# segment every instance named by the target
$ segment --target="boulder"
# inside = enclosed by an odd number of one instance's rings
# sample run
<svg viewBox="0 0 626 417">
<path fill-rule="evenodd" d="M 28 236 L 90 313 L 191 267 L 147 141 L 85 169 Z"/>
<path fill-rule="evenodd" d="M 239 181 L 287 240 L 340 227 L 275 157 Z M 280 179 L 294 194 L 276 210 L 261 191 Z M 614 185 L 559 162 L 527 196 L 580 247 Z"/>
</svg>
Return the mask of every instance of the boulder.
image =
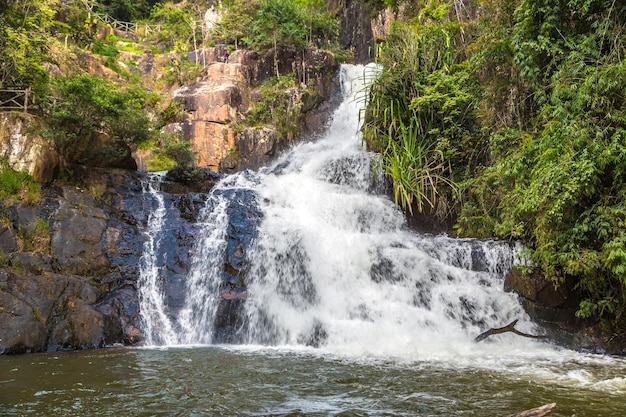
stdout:
<svg viewBox="0 0 626 417">
<path fill-rule="evenodd" d="M 162 132 L 180 135 L 182 140 L 190 142 L 196 155 L 196 165 L 218 172 L 229 172 L 258 168 L 268 163 L 277 150 L 284 149 L 292 143 L 286 138 L 279 138 L 276 132 L 268 132 L 272 128 L 256 129 L 247 128 L 235 130 L 234 124 L 240 122 L 254 100 L 254 91 L 249 89 L 276 75 L 275 56 L 278 60 L 279 74 L 293 74 L 302 84 L 292 90 L 293 106 L 301 108 L 297 126 L 304 137 L 322 133 L 341 97 L 332 93 L 340 91 L 337 79 L 338 64 L 331 53 L 313 48 L 302 50 L 298 48 L 280 47 L 275 55 L 273 50 L 260 53 L 241 50 L 232 51 L 230 63 L 219 62 L 224 46 L 196 51 L 185 58 L 203 65 L 203 75 L 192 83 L 179 88 L 173 92 L 172 99 L 181 103 L 185 112 L 185 122 L 167 125 Z"/>
<path fill-rule="evenodd" d="M 237 112 L 245 110 L 247 106 L 244 92 L 247 85 L 247 81 L 239 65 L 233 64 L 216 63 L 206 67 L 206 75 L 198 81 L 180 88 L 173 93 L 173 99 L 181 101 L 190 121 L 198 120 L 216 123 L 229 123 L 237 120 Z"/>
<path fill-rule="evenodd" d="M 42 127 L 42 122 L 39 117 L 21 112 L 0 112 L 0 156 L 7 159 L 11 168 L 17 171 L 24 171 L 29 173 L 38 181 L 45 183 L 52 181 L 55 170 L 59 163 L 59 159 L 54 149 L 42 136 L 37 133 L 38 127 Z"/>
<path fill-rule="evenodd" d="M 196 154 L 195 164 L 201 168 L 207 168 L 215 172 L 218 172 L 221 161 L 225 159 L 232 153 L 235 148 L 235 133 L 233 129 L 225 124 L 199 120 L 181 124 L 184 140 L 190 141 L 193 145 L 193 149 Z"/>
<path fill-rule="evenodd" d="M 104 251 L 103 239 L 107 224 L 108 216 L 103 210 L 95 206 L 95 202 L 92 197 L 71 187 L 62 187 L 64 197 L 53 219 L 51 244 L 57 265 L 61 271 L 84 275 L 103 273 L 107 271 L 109 263 Z"/>
<path fill-rule="evenodd" d="M 235 169 L 239 170 L 254 169 L 269 164 L 277 152 L 279 145 L 276 130 L 271 128 L 262 127 L 260 128 L 247 128 L 238 134 L 235 146 L 235 154 L 228 155 L 228 157 L 221 161 L 220 170 L 223 172 L 228 172 Z"/>
<path fill-rule="evenodd" d="M 504 290 L 518 293 L 527 312 L 536 320 L 548 325 L 552 325 L 572 329 L 580 328 L 584 323 L 574 315 L 578 308 L 579 295 L 575 288 L 575 282 L 569 279 L 558 285 L 545 278 L 538 269 L 529 274 L 525 274 L 514 267 L 505 277 Z"/>
<path fill-rule="evenodd" d="M 10 272 L 5 286 L 0 291 L 0 353 L 14 353 L 52 351 L 65 349 L 101 347 L 104 339 L 102 314 L 94 309 L 91 305 L 97 298 L 97 291 L 84 278 L 54 274 L 36 275 L 21 275 Z"/>
</svg>

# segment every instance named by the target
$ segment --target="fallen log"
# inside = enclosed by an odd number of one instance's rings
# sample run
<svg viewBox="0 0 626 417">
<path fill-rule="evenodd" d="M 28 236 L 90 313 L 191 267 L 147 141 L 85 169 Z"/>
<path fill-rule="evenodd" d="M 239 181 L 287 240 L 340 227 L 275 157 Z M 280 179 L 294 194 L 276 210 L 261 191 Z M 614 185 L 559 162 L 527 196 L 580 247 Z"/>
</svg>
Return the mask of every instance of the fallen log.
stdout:
<svg viewBox="0 0 626 417">
<path fill-rule="evenodd" d="M 506 326 L 499 328 L 493 328 L 486 331 L 477 336 L 474 340 L 475 342 L 479 342 L 494 334 L 498 334 L 507 332 L 511 332 L 520 336 L 531 338 L 544 338 L 547 336 L 539 335 L 532 335 L 521 332 L 514 328 L 514 326 L 518 321 L 517 319 L 512 322 Z"/>
<path fill-rule="evenodd" d="M 553 411 L 556 406 L 556 403 L 551 403 L 542 406 L 531 409 L 515 414 L 508 416 L 511 417 L 541 417 L 545 416 L 549 414 Z"/>
</svg>

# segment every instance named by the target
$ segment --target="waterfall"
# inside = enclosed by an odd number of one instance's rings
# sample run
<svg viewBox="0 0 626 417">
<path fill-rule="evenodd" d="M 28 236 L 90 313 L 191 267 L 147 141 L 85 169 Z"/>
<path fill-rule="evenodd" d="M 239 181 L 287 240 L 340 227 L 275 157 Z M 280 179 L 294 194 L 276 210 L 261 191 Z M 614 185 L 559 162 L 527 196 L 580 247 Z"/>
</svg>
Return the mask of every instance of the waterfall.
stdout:
<svg viewBox="0 0 626 417">
<path fill-rule="evenodd" d="M 162 202 L 154 194 L 155 207 L 149 218 L 151 238 L 147 245 L 140 283 L 145 336 L 151 344 L 240 343 L 268 345 L 314 346 L 361 355 L 429 355 L 467 350 L 475 336 L 490 327 L 499 327 L 517 318 L 520 331 L 536 331 L 515 295 L 503 292 L 503 278 L 514 264 L 519 248 L 506 243 L 420 234 L 408 229 L 403 215 L 385 193 L 380 191 L 382 181 L 375 175 L 376 155 L 363 150 L 359 126 L 368 81 L 376 74 L 376 67 L 342 65 L 341 80 L 344 96 L 323 139 L 299 144 L 279 158 L 276 163 L 257 172 L 246 171 L 226 177 L 209 194 L 196 227 L 189 271 L 184 279 L 186 290 L 185 304 L 175 315 L 158 306 L 163 297 L 156 282 L 158 234 L 162 232 Z M 242 297 L 224 299 L 225 288 L 235 288 Z"/>
<path fill-rule="evenodd" d="M 147 223 L 144 229 L 146 237 L 139 269 L 139 277 L 138 284 L 141 322 L 144 334 L 145 343 L 149 345 L 169 345 L 175 343 L 177 339 L 174 324 L 168 315 L 164 300 L 165 296 L 162 283 L 162 277 L 160 272 L 164 263 L 163 257 L 162 246 L 167 218 L 167 210 L 164 197 L 160 190 L 160 185 L 166 172 L 157 172 L 149 175 L 142 185 L 144 200 L 148 205 L 147 209 L 148 213 Z"/>
<path fill-rule="evenodd" d="M 342 71 L 345 99 L 338 110 L 325 138 L 317 142 L 300 145 L 262 173 L 257 191 L 264 216 L 254 248 L 249 253 L 251 268 L 248 286 L 254 300 L 247 304 L 249 326 L 248 343 L 324 346 L 357 353 L 404 353 L 418 349 L 426 349 L 435 352 L 455 346 L 463 349 L 481 331 L 519 318 L 521 327 L 533 328 L 516 297 L 503 291 L 503 278 L 515 262 L 516 248 L 505 243 L 455 239 L 418 234 L 406 228 L 403 215 L 386 196 L 373 193 L 373 155 L 362 149 L 358 126 L 364 77 L 372 68 L 343 66 Z"/>
</svg>

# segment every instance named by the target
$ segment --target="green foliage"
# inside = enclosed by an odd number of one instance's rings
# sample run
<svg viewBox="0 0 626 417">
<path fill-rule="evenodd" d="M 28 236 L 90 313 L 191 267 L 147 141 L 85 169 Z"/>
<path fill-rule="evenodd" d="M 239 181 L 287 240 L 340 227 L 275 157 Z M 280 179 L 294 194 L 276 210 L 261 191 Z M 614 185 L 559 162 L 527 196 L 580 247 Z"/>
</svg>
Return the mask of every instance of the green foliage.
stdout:
<svg viewBox="0 0 626 417">
<path fill-rule="evenodd" d="M 365 115 L 364 138 L 370 148 L 381 152 L 384 171 L 392 180 L 396 202 L 411 212 L 414 204 L 419 211 L 436 209 L 437 196 L 445 196 L 446 201 L 454 201 L 457 192 L 456 177 L 463 178 L 468 165 L 474 163 L 480 153 L 480 144 L 476 114 L 478 100 L 476 84 L 465 64 L 457 63 L 456 40 L 460 33 L 458 25 L 453 23 L 434 24 L 414 26 L 395 24 L 378 54 L 384 69 L 370 91 L 369 101 Z M 429 21 L 430 17 L 420 16 Z"/>
<path fill-rule="evenodd" d="M 177 84 L 182 85 L 192 80 L 201 75 L 203 68 L 195 63 L 189 61 L 185 58 L 181 59 L 173 58 L 168 66 L 164 67 L 165 73 L 164 80 L 169 84 Z"/>
<path fill-rule="evenodd" d="M 545 1 L 525 0 L 517 8 L 508 40 L 513 47 L 490 51 L 493 58 L 508 63 L 513 55 L 513 70 L 518 71 L 528 97 L 519 97 L 532 103 L 522 130 L 512 129 L 512 122 L 504 123 L 490 134 L 490 163 L 467 184 L 467 201 L 459 218 L 459 229 L 472 234 L 493 235 L 503 238 L 521 238 L 530 246 L 532 262 L 557 284 L 567 277 L 575 278 L 582 297 L 578 316 L 601 318 L 604 324 L 613 328 L 626 326 L 626 259 L 623 245 L 626 237 L 625 211 L 626 165 L 626 116 L 622 94 L 626 89 L 623 33 L 626 26 L 626 7 L 610 1 Z M 483 56 L 478 62 L 491 65 L 488 70 L 493 71 L 493 62 Z M 519 80 L 503 88 L 519 88 Z M 495 76 L 484 80 L 495 81 Z"/>
<path fill-rule="evenodd" d="M 47 73 L 42 66 L 48 59 L 47 54 L 49 46 L 54 40 L 50 34 L 50 30 L 54 23 L 53 19 L 58 0 L 2 0 L 0 7 L 0 87 L 17 87 L 32 86 L 37 93 L 44 88 L 47 83 Z"/>
<path fill-rule="evenodd" d="M 329 12 L 326 3 L 321 0 L 290 0 L 286 1 L 274 0 L 252 1 L 234 0 L 226 3 L 226 13 L 214 31 L 214 36 L 226 40 L 237 45 L 242 42 L 255 49 L 262 49 L 280 46 L 291 46 L 304 47 L 308 45 L 320 47 L 334 47 L 338 41 L 339 27 L 337 18 Z"/>
<path fill-rule="evenodd" d="M 61 159 L 61 166 L 66 169 L 73 163 L 102 166 L 115 166 L 128 157 L 129 148 L 144 140 L 152 134 L 152 125 L 146 109 L 155 104 L 156 97 L 151 95 L 142 87 L 130 84 L 124 88 L 103 79 L 88 75 L 73 75 L 68 77 L 59 77 L 54 80 L 53 89 L 56 99 L 55 105 L 51 107 L 47 115 L 51 128 L 44 132 L 50 137 Z"/>
<path fill-rule="evenodd" d="M 149 16 L 154 6 L 158 6 L 158 4 L 163 2 L 163 0 L 105 0 L 101 2 L 103 4 L 105 12 L 116 19 L 123 21 L 130 22 L 143 19 Z"/>
<path fill-rule="evenodd" d="M 300 110 L 299 103 L 295 102 L 292 96 L 295 90 L 295 78 L 288 76 L 270 78 L 259 87 L 260 97 L 256 102 L 254 107 L 247 116 L 246 124 L 253 126 L 268 124 L 274 125 L 277 129 L 279 136 L 290 139 L 299 133 L 298 123 L 299 123 Z"/>
<path fill-rule="evenodd" d="M 34 204 L 38 202 L 41 196 L 41 186 L 31 175 L 25 172 L 19 172 L 12 169 L 9 165 L 5 158 L 0 161 L 0 200 L 8 200 L 30 204 Z"/>
<path fill-rule="evenodd" d="M 160 152 L 155 152 L 149 159 L 145 161 L 145 166 L 147 171 L 168 171 L 176 168 L 176 162 L 171 159 L 164 154 Z"/>
<path fill-rule="evenodd" d="M 454 192 L 457 186 L 450 178 L 449 167 L 441 150 L 436 148 L 436 142 L 428 140 L 427 136 L 420 133 L 420 129 L 417 118 L 411 118 L 408 127 L 402 123 L 402 117 L 397 118 L 399 125 L 392 131 L 395 136 L 387 139 L 387 148 L 384 152 L 384 166 L 385 174 L 392 179 L 394 201 L 404 209 L 412 213 L 412 206 L 416 206 L 419 212 L 423 212 L 425 207 L 433 208 L 437 206 L 437 199 L 442 187 L 446 186 Z"/>
<path fill-rule="evenodd" d="M 226 44 L 234 44 L 236 48 L 242 43 L 248 43 L 252 35 L 251 28 L 252 28 L 261 2 L 254 0 L 250 1 L 240 0 L 233 0 L 235 1 L 225 2 L 226 9 L 221 19 L 213 31 L 213 36 L 219 39 L 225 40 Z"/>
<path fill-rule="evenodd" d="M 202 25 L 198 23 L 198 18 L 191 8 L 183 8 L 177 7 L 170 1 L 165 3 L 157 4 L 152 11 L 151 16 L 151 20 L 161 25 L 160 29 L 154 38 L 153 41 L 166 46 L 166 49 L 177 52 L 185 52 L 190 51 L 196 48 L 197 39 L 202 39 Z"/>
<path fill-rule="evenodd" d="M 518 2 L 482 0 L 478 20 L 466 22 L 447 15 L 457 3 L 425 0 L 411 25 L 395 25 L 378 52 L 384 69 L 371 91 L 365 116 L 364 139 L 369 147 L 381 152 L 384 172 L 392 178 L 395 200 L 407 210 L 429 204 L 444 192 L 451 197 L 458 191 L 457 234 L 522 240 L 529 248 L 529 259 L 556 285 L 573 278 L 581 295 L 579 317 L 599 319 L 613 329 L 626 329 L 626 109 L 623 102 L 626 89 L 626 4 L 609 0 L 522 0 Z M 429 189 L 419 186 L 423 184 L 439 184 Z M 428 178 L 446 179 L 438 183 Z"/>
<path fill-rule="evenodd" d="M 117 56 L 118 52 L 118 48 L 116 46 L 109 43 L 105 43 L 99 40 L 94 40 L 93 45 L 93 52 L 100 55 L 108 57 L 113 57 Z"/>
<path fill-rule="evenodd" d="M 197 180 L 202 172 L 195 166 L 195 161 L 196 153 L 193 151 L 191 142 L 182 140 L 177 134 L 172 134 L 163 138 L 164 145 L 164 149 L 160 149 L 155 152 L 165 158 L 163 160 L 169 160 L 174 162 L 174 166 L 169 168 L 175 177 L 184 182 L 193 182 Z"/>
<path fill-rule="evenodd" d="M 165 145 L 165 149 L 164 154 L 175 162 L 177 167 L 185 168 L 189 168 L 194 166 L 195 154 L 192 150 L 192 146 L 191 142 L 186 141 L 174 140 L 170 138 L 166 140 Z"/>
<path fill-rule="evenodd" d="M 158 126 L 159 128 L 167 125 L 173 123 L 179 123 L 183 122 L 184 117 L 185 113 L 183 101 L 174 100 L 169 102 L 167 106 L 159 113 Z"/>
<path fill-rule="evenodd" d="M 306 29 L 301 23 L 301 17 L 294 1 L 266 0 L 261 6 L 258 12 L 257 17 L 253 25 L 252 41 L 252 45 L 257 48 L 273 47 L 275 48 L 279 45 L 291 45 L 301 47 L 306 46 Z"/>
<path fill-rule="evenodd" d="M 73 0 L 68 2 L 64 2 L 63 7 L 59 8 L 56 13 L 54 26 L 58 33 L 68 37 L 77 45 L 83 47 L 87 45 L 92 41 L 94 33 L 92 22 L 89 21 L 89 15 L 84 3 L 80 0 Z"/>
</svg>

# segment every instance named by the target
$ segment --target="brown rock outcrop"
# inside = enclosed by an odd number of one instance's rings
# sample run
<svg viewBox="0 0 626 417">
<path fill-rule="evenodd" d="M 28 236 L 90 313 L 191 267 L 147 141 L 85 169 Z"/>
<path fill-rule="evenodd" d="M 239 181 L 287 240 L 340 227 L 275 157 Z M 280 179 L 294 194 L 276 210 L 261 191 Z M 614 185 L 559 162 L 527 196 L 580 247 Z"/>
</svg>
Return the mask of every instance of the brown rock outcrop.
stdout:
<svg viewBox="0 0 626 417">
<path fill-rule="evenodd" d="M 276 67 L 280 74 L 292 74 L 304 84 L 295 87 L 293 97 L 300 102 L 293 104 L 301 109 L 298 124 L 303 136 L 321 132 L 329 119 L 333 105 L 338 104 L 331 99 L 333 89 L 339 87 L 333 82 L 339 66 L 331 53 L 315 49 L 305 50 L 283 47 L 275 54 L 271 51 L 260 53 L 242 50 L 232 51 L 229 63 L 221 62 L 220 57 L 223 51 L 223 45 L 210 49 L 204 49 L 188 55 L 185 59 L 203 66 L 202 76 L 191 84 L 185 85 L 173 92 L 172 99 L 181 103 L 186 114 L 184 122 L 167 125 L 162 132 L 180 132 L 182 140 L 191 142 L 196 155 L 196 164 L 202 168 L 208 168 L 216 172 L 230 172 L 249 168 L 254 169 L 268 163 L 277 150 L 288 145 L 288 139 L 279 137 L 276 131 L 269 133 L 272 127 L 235 129 L 234 124 L 243 121 L 254 100 L 255 86 L 276 75 Z M 278 60 L 278 65 L 273 61 L 276 56 Z"/>
<path fill-rule="evenodd" d="M 0 156 L 7 159 L 11 168 L 17 171 L 25 171 L 31 174 L 37 180 L 44 183 L 52 181 L 55 169 L 59 161 L 55 151 L 43 137 L 37 133 L 37 126 L 42 127 L 42 121 L 36 116 L 21 112 L 0 112 Z"/>
</svg>

